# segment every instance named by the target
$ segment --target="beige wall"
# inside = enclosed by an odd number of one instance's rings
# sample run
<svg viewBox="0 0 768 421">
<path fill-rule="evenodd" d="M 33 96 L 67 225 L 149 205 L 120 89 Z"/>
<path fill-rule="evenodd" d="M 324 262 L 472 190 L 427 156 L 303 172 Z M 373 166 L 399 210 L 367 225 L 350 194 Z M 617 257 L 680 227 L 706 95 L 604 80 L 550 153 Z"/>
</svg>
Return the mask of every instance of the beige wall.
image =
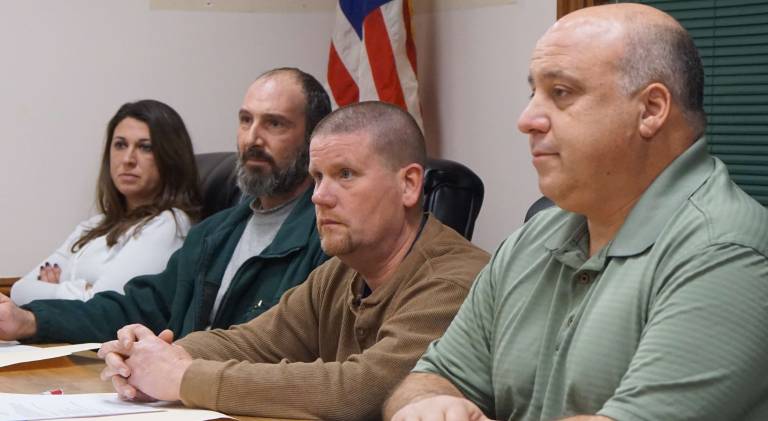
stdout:
<svg viewBox="0 0 768 421">
<path fill-rule="evenodd" d="M 419 57 L 419 75 L 425 122 L 425 131 L 431 144 L 439 144 L 439 156 L 465 163 L 483 179 L 486 188 L 485 199 L 476 226 L 473 242 L 491 252 L 511 233 L 521 225 L 528 206 L 540 196 L 534 170 L 530 161 L 527 138 L 517 130 L 515 121 L 527 102 L 530 91 L 527 82 L 529 56 L 535 42 L 556 19 L 556 1 L 518 0 L 515 4 L 439 11 L 434 13 L 417 14 L 414 19 Z"/>
<path fill-rule="evenodd" d="M 322 77 L 334 15 L 327 5 L 305 12 L 299 0 L 289 1 L 288 13 L 157 10 L 158 0 L 24 0 L 4 2 L 0 22 L 0 51 L 4 55 L 0 81 L 0 195 L 0 276 L 21 275 L 54 250 L 78 222 L 93 212 L 94 183 L 106 122 L 122 102 L 151 97 L 171 104 L 187 122 L 197 152 L 234 150 L 235 115 L 246 86 L 259 72 L 278 65 L 296 66 Z M 417 0 L 415 21 L 426 130 L 431 140 L 440 142 L 440 155 L 463 162 L 478 172 L 486 183 L 486 199 L 475 234 L 476 243 L 490 250 L 519 225 L 526 206 L 538 196 L 524 137 L 517 133 L 514 123 L 529 93 L 525 81 L 528 56 L 534 41 L 555 18 L 555 2 L 532 0 L 494 0 L 439 3 L 432 0 Z"/>
</svg>

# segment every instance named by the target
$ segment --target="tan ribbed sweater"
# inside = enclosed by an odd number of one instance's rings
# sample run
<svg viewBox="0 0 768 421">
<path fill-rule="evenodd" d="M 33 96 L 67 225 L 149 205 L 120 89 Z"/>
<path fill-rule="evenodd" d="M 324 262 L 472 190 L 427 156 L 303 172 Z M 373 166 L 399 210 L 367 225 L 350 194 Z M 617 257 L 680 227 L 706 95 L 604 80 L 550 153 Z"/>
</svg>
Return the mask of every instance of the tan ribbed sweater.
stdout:
<svg viewBox="0 0 768 421">
<path fill-rule="evenodd" d="M 192 333 L 178 342 L 196 359 L 185 373 L 181 387 L 181 397 L 185 405 L 209 408 L 227 413 L 284 418 L 339 420 L 374 420 L 380 418 L 380 407 L 389 392 L 410 370 L 431 341 L 442 335 L 463 301 L 475 276 L 488 261 L 489 255 L 430 216 L 420 236 L 392 279 L 360 301 L 364 285 L 360 275 L 335 257 L 312 272 L 306 282 L 286 292 L 277 305 L 252 321 L 229 329 Z"/>
</svg>

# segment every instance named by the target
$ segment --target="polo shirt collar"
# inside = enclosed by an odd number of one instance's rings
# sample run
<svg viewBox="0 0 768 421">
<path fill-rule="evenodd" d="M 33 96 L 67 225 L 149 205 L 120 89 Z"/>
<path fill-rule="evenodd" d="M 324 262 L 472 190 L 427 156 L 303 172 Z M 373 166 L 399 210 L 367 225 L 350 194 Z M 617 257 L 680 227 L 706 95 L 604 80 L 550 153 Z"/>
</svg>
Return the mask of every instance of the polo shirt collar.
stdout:
<svg viewBox="0 0 768 421">
<path fill-rule="evenodd" d="M 682 154 L 678 157 L 656 178 L 633 208 L 610 246 L 608 256 L 629 256 L 641 253 L 654 243 L 667 223 L 675 213 L 706 180 L 714 169 L 714 159 L 709 155 L 705 139 L 700 138 Z"/>
<path fill-rule="evenodd" d="M 714 169 L 714 160 L 708 153 L 705 139 L 701 138 L 674 160 L 652 183 L 633 208 L 614 239 L 608 245 L 608 249 L 604 257 L 629 256 L 641 253 L 653 244 L 666 224 L 680 207 L 706 180 Z M 547 249 L 554 252 L 567 260 L 575 260 L 571 264 L 576 265 L 577 261 L 584 260 L 583 239 L 587 232 L 586 218 L 582 215 L 570 213 L 563 223 L 545 243 Z M 576 254 L 570 259 L 566 256 Z"/>
<path fill-rule="evenodd" d="M 569 265 L 577 267 L 581 265 L 586 258 L 588 251 L 584 247 L 584 237 L 588 235 L 586 218 L 582 215 L 568 212 L 564 221 L 544 243 L 544 247 L 561 258 L 560 260 Z"/>
</svg>

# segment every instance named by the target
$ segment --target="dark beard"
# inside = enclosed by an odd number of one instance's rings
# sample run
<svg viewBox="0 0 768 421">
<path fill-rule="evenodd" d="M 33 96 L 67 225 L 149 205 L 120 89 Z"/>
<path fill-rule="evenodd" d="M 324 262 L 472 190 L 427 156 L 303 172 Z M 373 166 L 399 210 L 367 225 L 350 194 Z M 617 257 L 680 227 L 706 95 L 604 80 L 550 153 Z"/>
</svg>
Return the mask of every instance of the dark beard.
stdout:
<svg viewBox="0 0 768 421">
<path fill-rule="evenodd" d="M 270 157 L 260 149 L 250 148 L 237 160 L 236 168 L 237 184 L 243 193 L 254 197 L 271 196 L 291 192 L 308 177 L 308 148 L 303 147 L 298 152 L 297 157 L 284 168 L 279 168 Z M 271 170 L 267 173 L 249 170 L 243 163 L 250 157 L 254 157 L 266 160 L 270 163 Z"/>
</svg>

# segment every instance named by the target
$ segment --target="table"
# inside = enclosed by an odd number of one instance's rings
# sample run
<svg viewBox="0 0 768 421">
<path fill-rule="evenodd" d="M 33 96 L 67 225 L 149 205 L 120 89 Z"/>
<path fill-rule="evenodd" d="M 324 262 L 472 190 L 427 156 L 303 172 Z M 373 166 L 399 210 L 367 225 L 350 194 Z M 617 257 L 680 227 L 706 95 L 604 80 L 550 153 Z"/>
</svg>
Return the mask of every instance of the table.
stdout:
<svg viewBox="0 0 768 421">
<path fill-rule="evenodd" d="M 45 391 L 60 388 L 67 394 L 113 392 L 110 382 L 102 382 L 98 375 L 104 366 L 103 361 L 97 357 L 94 351 L 85 351 L 64 357 L 19 364 L 0 368 L 0 392 L 11 393 L 41 393 Z M 275 419 L 254 417 L 237 416 L 237 420 L 248 421 L 280 421 Z"/>
<path fill-rule="evenodd" d="M 0 277 L 0 293 L 2 293 L 7 296 L 9 296 L 12 285 L 20 278 L 16 277 Z"/>
</svg>

